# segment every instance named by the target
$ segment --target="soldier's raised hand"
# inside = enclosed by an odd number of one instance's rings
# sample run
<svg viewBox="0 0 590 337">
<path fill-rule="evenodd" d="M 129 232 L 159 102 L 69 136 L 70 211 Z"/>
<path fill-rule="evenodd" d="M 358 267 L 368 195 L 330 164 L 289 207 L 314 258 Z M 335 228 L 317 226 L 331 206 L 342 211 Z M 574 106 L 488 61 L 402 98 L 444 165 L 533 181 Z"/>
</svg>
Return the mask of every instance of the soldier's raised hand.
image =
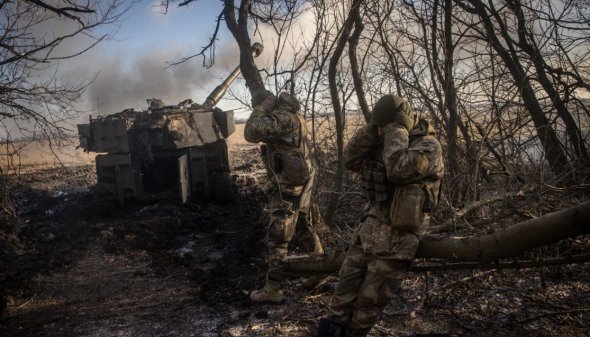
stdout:
<svg viewBox="0 0 590 337">
<path fill-rule="evenodd" d="M 416 117 L 412 110 L 411 106 L 401 97 L 388 94 L 389 95 L 382 96 L 376 103 L 373 109 L 370 123 L 379 127 L 383 127 L 391 123 L 396 123 L 410 131 L 415 125 L 416 121 Z"/>
</svg>

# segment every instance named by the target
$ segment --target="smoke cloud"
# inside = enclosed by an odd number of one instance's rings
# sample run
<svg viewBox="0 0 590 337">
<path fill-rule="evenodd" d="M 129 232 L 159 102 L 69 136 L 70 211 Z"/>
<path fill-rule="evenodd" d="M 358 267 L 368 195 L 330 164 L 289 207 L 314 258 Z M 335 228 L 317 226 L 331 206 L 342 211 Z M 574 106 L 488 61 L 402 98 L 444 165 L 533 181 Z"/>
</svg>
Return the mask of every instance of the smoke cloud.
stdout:
<svg viewBox="0 0 590 337">
<path fill-rule="evenodd" d="M 83 63 L 71 70 L 76 76 L 68 75 L 70 79 L 75 77 L 79 80 L 87 80 L 94 77 L 85 94 L 84 110 L 93 115 L 104 115 L 118 112 L 127 108 L 143 109 L 147 108 L 146 99 L 151 98 L 159 98 L 169 104 L 174 104 L 191 97 L 197 103 L 203 102 L 207 96 L 231 71 L 238 63 L 238 49 L 228 45 L 219 50 L 215 66 L 208 69 L 203 67 L 200 58 L 193 59 L 175 66 L 168 67 L 166 62 L 177 60 L 194 52 L 179 47 L 169 46 L 160 48 L 156 46 L 139 52 L 108 52 L 103 49 L 96 49 L 92 56 L 85 58 L 84 63 L 92 64 L 91 68 L 86 69 Z"/>
</svg>

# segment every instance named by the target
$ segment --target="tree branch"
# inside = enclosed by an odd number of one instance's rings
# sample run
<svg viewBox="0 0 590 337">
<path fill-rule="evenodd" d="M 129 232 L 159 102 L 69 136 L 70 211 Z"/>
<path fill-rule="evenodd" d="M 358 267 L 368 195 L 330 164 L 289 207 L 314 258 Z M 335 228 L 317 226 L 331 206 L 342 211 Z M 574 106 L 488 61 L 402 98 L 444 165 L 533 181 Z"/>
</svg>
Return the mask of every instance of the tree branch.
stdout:
<svg viewBox="0 0 590 337">
<path fill-rule="evenodd" d="M 167 67 L 175 66 L 185 62 L 191 59 L 199 56 L 203 56 L 203 66 L 207 68 L 213 66 L 215 61 L 214 57 L 215 53 L 214 49 L 215 49 L 214 45 L 219 31 L 221 21 L 224 15 L 225 10 L 222 10 L 218 16 L 216 20 L 215 30 L 210 38 L 209 43 L 201 49 L 199 53 L 185 57 L 184 57 L 179 61 L 169 63 Z M 207 63 L 207 59 L 205 55 L 205 51 L 212 49 L 210 53 L 210 61 L 211 62 Z"/>
<path fill-rule="evenodd" d="M 26 1 L 34 4 L 41 7 L 53 12 L 61 16 L 62 15 L 70 19 L 74 20 L 78 22 L 83 26 L 85 26 L 84 22 L 82 21 L 80 17 L 70 14 L 70 12 L 75 13 L 93 13 L 96 11 L 87 7 L 55 7 L 48 4 L 42 1 L 38 0 L 26 0 Z"/>
<path fill-rule="evenodd" d="M 358 43 L 364 27 L 360 13 L 360 2 L 357 6 L 353 4 L 350 14 L 353 18 L 354 22 L 354 31 L 348 40 L 349 44 L 349 56 L 351 67 L 351 72 L 360 108 L 367 123 L 370 121 L 370 109 L 367 103 L 360 71 L 359 68 L 356 52 L 358 45 Z"/>
</svg>

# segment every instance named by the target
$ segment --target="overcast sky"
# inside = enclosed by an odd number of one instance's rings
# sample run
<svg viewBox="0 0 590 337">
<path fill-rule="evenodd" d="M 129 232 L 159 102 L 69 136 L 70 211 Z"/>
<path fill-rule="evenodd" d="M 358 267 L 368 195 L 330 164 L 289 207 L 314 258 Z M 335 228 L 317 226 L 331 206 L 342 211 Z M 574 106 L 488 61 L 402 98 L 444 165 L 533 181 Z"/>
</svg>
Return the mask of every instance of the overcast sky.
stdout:
<svg viewBox="0 0 590 337">
<path fill-rule="evenodd" d="M 161 98 L 167 103 L 176 103 L 190 97 L 196 102 L 203 102 L 207 96 L 239 63 L 237 44 L 222 21 L 219 38 L 216 46 L 216 64 L 210 69 L 203 67 L 201 56 L 174 67 L 167 67 L 167 62 L 174 61 L 196 53 L 207 44 L 215 26 L 215 21 L 221 10 L 221 1 L 198 1 L 188 7 L 171 7 L 165 15 L 159 1 L 145 0 L 135 4 L 120 23 L 114 39 L 102 43 L 88 52 L 72 60 L 60 64 L 60 69 L 66 81 L 76 82 L 83 81 L 96 77 L 88 89 L 82 107 L 90 112 L 80 117 L 82 122 L 88 121 L 88 114 L 110 114 L 130 107 L 141 109 L 146 107 L 146 98 Z M 219 107 L 225 109 L 240 107 L 238 102 L 230 99 L 220 102 Z M 244 93 L 243 82 L 236 82 L 232 89 Z"/>
</svg>

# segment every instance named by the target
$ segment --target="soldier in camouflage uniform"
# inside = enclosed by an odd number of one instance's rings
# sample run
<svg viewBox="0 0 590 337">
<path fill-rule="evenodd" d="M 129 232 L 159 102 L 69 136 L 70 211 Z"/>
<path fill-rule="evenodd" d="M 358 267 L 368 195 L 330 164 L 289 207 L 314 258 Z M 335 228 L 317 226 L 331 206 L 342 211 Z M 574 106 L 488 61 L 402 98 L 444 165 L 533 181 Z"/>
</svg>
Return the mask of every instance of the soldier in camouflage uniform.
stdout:
<svg viewBox="0 0 590 337">
<path fill-rule="evenodd" d="M 365 336 L 376 322 L 385 306 L 399 289 L 418 248 L 419 241 L 427 225 L 427 213 L 437 205 L 441 180 L 444 169 L 440 143 L 434 136 L 433 130 L 427 121 L 416 116 L 407 102 L 398 96 L 387 95 L 378 100 L 373 109 L 371 123 L 358 131 L 347 145 L 345 151 L 345 164 L 348 169 L 360 173 L 369 201 L 340 270 L 338 285 L 331 300 L 328 317 L 320 320 L 317 337 Z"/>
<path fill-rule="evenodd" d="M 323 252 L 319 238 L 307 214 L 310 206 L 314 175 L 313 167 L 309 156 L 310 152 L 307 137 L 307 128 L 303 118 L 299 113 L 300 106 L 298 100 L 291 95 L 284 93 L 280 94 L 278 98 L 266 90 L 257 90 L 252 97 L 253 112 L 246 124 L 244 129 L 245 139 L 249 142 L 263 142 L 261 149 L 262 158 L 266 168 L 269 181 L 264 189 L 270 198 L 270 220 L 267 236 L 268 259 L 269 267 L 265 285 L 262 289 L 252 291 L 250 296 L 253 301 L 261 301 L 280 302 L 284 298 L 280 284 L 283 278 L 278 269 L 287 256 L 289 244 L 293 237 L 298 220 L 306 222 L 307 229 L 311 234 L 314 249 L 317 254 Z"/>
</svg>

